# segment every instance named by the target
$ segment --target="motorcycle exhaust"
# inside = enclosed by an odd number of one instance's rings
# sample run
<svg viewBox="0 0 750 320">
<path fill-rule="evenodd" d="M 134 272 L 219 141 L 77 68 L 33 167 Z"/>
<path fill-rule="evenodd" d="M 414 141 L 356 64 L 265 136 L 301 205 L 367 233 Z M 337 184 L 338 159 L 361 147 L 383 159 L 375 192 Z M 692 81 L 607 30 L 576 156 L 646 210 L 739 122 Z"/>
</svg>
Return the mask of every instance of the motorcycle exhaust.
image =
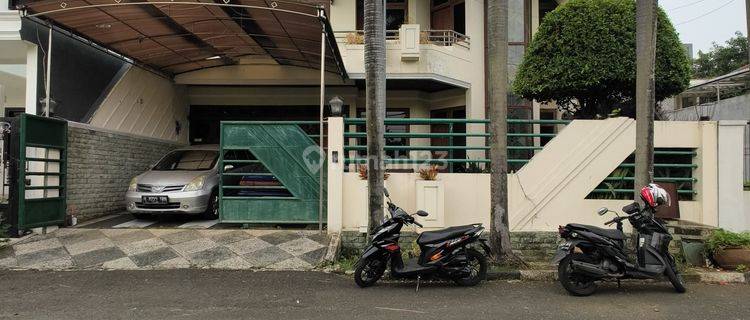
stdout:
<svg viewBox="0 0 750 320">
<path fill-rule="evenodd" d="M 571 264 L 574 272 L 584 273 L 588 276 L 599 277 L 606 277 L 608 274 L 608 272 L 597 265 L 583 262 L 579 261 L 572 261 Z"/>
</svg>

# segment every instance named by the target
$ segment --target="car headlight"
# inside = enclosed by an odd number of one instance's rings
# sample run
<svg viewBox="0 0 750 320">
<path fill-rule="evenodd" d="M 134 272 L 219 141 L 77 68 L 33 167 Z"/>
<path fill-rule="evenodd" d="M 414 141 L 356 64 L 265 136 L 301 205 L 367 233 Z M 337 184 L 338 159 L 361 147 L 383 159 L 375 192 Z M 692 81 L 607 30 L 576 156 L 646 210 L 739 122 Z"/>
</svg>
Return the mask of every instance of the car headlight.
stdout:
<svg viewBox="0 0 750 320">
<path fill-rule="evenodd" d="M 137 187 L 137 177 L 133 177 L 135 178 L 132 178 L 129 184 L 128 191 L 136 191 Z"/>
<path fill-rule="evenodd" d="M 184 190 L 187 191 L 194 191 L 201 190 L 204 186 L 206 179 L 207 175 L 200 175 L 192 180 L 191 182 L 187 184 Z"/>
</svg>

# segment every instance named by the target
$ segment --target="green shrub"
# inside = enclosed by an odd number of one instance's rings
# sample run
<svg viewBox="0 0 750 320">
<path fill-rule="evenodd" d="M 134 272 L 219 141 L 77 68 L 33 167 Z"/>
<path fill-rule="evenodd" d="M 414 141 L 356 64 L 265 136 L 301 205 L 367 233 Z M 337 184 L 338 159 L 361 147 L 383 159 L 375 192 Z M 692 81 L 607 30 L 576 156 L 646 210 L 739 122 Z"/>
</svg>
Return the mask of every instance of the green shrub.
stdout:
<svg viewBox="0 0 750 320">
<path fill-rule="evenodd" d="M 705 244 L 706 250 L 711 254 L 715 253 L 727 248 L 750 248 L 750 232 L 737 233 L 721 229 L 717 229 L 706 239 Z"/>
<path fill-rule="evenodd" d="M 622 115 L 634 116 L 636 61 L 636 27 L 635 0 L 569 0 L 545 16 L 531 42 L 513 84 L 513 91 L 524 98 L 545 102 L 556 102 L 560 109 L 579 118 L 592 118 Z M 691 69 L 689 60 L 675 30 L 666 13 L 660 8 L 658 12 L 655 77 L 656 100 L 661 101 L 685 90 L 689 84 Z"/>
</svg>

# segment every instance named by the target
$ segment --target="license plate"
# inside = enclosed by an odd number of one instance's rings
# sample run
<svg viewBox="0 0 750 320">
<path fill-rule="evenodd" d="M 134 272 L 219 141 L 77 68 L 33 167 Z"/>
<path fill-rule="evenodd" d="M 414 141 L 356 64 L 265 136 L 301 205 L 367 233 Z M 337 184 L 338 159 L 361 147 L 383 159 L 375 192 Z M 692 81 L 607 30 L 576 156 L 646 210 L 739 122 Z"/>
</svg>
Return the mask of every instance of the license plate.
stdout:
<svg viewBox="0 0 750 320">
<path fill-rule="evenodd" d="M 169 202 L 168 196 L 142 196 L 142 202 L 145 204 L 168 204 Z"/>
</svg>

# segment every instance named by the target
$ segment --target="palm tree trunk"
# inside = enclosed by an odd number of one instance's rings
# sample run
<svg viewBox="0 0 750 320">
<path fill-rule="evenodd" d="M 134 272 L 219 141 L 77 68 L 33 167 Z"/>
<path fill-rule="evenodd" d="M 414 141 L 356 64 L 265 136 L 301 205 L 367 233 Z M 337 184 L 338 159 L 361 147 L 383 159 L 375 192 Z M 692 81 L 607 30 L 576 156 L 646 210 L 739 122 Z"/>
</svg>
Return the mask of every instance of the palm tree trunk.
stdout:
<svg viewBox="0 0 750 320">
<path fill-rule="evenodd" d="M 386 104 L 386 74 L 385 65 L 386 61 L 385 32 L 385 15 L 384 0 L 364 0 L 364 55 L 365 63 L 367 142 L 368 159 L 367 163 L 368 167 L 369 217 L 369 225 L 370 231 L 381 223 L 384 215 L 383 208 L 384 197 L 383 193 L 384 185 L 384 148 L 385 142 L 384 137 L 385 127 L 384 123 Z"/>
<path fill-rule="evenodd" d="M 507 130 L 508 84 L 508 0 L 498 0 L 496 1 L 487 1 L 487 60 L 488 76 L 487 83 L 490 126 L 491 190 L 491 210 L 490 241 L 493 254 L 497 259 L 506 259 L 513 256 L 510 240 L 508 213 L 507 180 Z"/>
<path fill-rule="evenodd" d="M 639 189 L 653 181 L 654 163 L 654 120 L 655 98 L 655 67 L 656 45 L 656 33 L 657 25 L 656 14 L 658 6 L 657 0 L 638 0 L 636 6 L 636 21 L 637 25 L 636 38 L 637 71 L 636 80 L 636 135 L 634 196 L 636 201 L 639 201 Z"/>
</svg>

